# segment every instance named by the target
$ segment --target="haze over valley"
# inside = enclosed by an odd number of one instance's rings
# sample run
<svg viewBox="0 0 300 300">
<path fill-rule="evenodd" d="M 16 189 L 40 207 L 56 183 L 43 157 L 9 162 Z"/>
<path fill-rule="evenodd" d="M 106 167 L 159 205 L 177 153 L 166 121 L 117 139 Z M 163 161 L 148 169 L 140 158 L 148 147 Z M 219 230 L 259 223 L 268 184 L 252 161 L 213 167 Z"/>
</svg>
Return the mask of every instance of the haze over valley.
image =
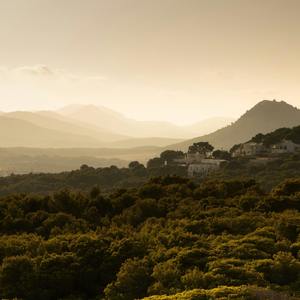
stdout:
<svg viewBox="0 0 300 300">
<path fill-rule="evenodd" d="M 137 160 L 145 164 L 151 158 L 156 156 L 165 149 L 181 150 L 186 151 L 194 142 L 207 141 L 217 149 L 228 150 L 235 145 L 247 141 L 259 133 L 267 133 L 279 128 L 285 127 L 289 128 L 300 125 L 300 110 L 283 101 L 269 100 L 263 100 L 247 111 L 236 121 L 230 118 L 218 117 L 205 120 L 191 125 L 181 126 L 166 122 L 148 122 L 129 119 L 119 113 L 104 107 L 76 105 L 65 107 L 57 111 L 21 111 L 2 113 L 0 117 L 0 135 L 1 141 L 0 162 L 1 174 L 37 172 L 58 172 L 76 169 L 81 165 L 87 163 L 95 167 L 107 167 L 114 165 L 121 167 L 127 166 L 130 161 Z"/>
</svg>

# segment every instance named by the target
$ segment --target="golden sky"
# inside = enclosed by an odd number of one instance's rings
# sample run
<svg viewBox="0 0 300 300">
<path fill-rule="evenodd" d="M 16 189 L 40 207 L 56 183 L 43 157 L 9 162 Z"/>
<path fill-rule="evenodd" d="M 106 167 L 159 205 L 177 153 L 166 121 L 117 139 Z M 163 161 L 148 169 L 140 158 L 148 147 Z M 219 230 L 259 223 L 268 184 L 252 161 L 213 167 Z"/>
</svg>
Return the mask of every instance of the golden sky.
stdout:
<svg viewBox="0 0 300 300">
<path fill-rule="evenodd" d="M 179 123 L 188 123 L 214 116 L 238 116 L 261 99 L 280 99 L 300 107 L 300 90 L 299 86 L 300 72 L 300 0 L 294 0 L 17 0 L 0 0 L 0 110 L 57 108 L 72 103 L 90 103 L 107 106 L 134 118 L 144 120 L 164 120 Z"/>
</svg>

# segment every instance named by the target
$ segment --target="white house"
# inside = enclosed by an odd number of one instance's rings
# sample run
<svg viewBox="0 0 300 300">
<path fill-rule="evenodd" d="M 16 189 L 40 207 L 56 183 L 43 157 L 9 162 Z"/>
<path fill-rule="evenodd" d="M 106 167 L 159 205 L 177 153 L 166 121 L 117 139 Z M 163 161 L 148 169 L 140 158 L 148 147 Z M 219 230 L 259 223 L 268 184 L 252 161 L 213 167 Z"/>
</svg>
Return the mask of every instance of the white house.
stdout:
<svg viewBox="0 0 300 300">
<path fill-rule="evenodd" d="M 198 153 L 187 153 L 186 156 L 186 162 L 189 163 L 195 163 L 200 162 L 207 157 L 206 156 L 206 155 L 202 153 L 196 152 Z"/>
<path fill-rule="evenodd" d="M 197 163 L 192 163 L 188 165 L 188 176 L 192 177 L 197 175 L 198 176 L 205 176 L 212 172 L 217 170 L 219 169 L 221 164 L 225 162 L 226 162 L 226 160 L 210 159 L 203 159 Z"/>
<path fill-rule="evenodd" d="M 249 142 L 247 143 L 241 144 L 232 154 L 233 157 L 240 157 L 255 156 L 262 153 L 266 152 L 267 149 L 266 148 L 262 143 Z"/>
<path fill-rule="evenodd" d="M 206 155 L 198 152 L 196 153 L 186 153 L 184 157 L 183 158 L 175 159 L 174 158 L 174 162 L 178 163 L 179 164 L 188 164 L 201 162 L 202 160 L 206 158 Z"/>
<path fill-rule="evenodd" d="M 300 151 L 300 145 L 293 142 L 289 140 L 282 140 L 282 141 L 278 143 L 273 145 L 271 148 L 271 153 L 276 154 L 293 153 L 299 151 Z"/>
</svg>

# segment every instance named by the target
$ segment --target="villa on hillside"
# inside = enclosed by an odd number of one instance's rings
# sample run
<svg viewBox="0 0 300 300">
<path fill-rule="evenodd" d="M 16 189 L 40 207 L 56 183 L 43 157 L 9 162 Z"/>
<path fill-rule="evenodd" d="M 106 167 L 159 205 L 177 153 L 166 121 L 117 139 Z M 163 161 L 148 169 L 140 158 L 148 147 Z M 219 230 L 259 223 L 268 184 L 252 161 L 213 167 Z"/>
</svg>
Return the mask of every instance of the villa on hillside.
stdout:
<svg viewBox="0 0 300 300">
<path fill-rule="evenodd" d="M 289 140 L 282 140 L 282 141 L 276 144 L 272 145 L 271 149 L 271 153 L 276 154 L 293 153 L 300 151 L 300 144 L 297 144 Z"/>
<path fill-rule="evenodd" d="M 237 146 L 239 147 L 233 151 L 232 156 L 233 157 L 240 157 L 255 156 L 267 152 L 267 148 L 261 143 L 249 142 Z"/>
<path fill-rule="evenodd" d="M 192 177 L 196 176 L 200 176 L 203 177 L 214 171 L 218 170 L 220 168 L 221 164 L 226 162 L 226 160 L 214 159 L 204 158 L 206 159 L 201 159 L 200 161 L 196 163 L 192 163 L 188 165 L 188 176 Z"/>
<path fill-rule="evenodd" d="M 261 143 L 249 142 L 239 145 L 232 153 L 232 157 L 246 157 L 267 156 L 274 155 L 300 152 L 300 144 L 297 144 L 290 140 L 285 140 L 285 139 L 280 142 L 272 145 L 268 147 L 265 146 Z"/>
<path fill-rule="evenodd" d="M 222 163 L 226 162 L 226 160 L 216 159 L 215 159 L 211 157 L 211 153 L 207 153 L 207 154 L 196 152 L 195 153 L 187 152 L 183 158 L 175 159 L 174 162 L 180 165 L 187 166 L 188 172 L 188 176 L 191 177 L 197 176 L 202 177 L 206 176 L 210 173 L 215 171 L 219 169 Z"/>
<path fill-rule="evenodd" d="M 186 153 L 184 157 L 182 158 L 176 159 L 173 161 L 179 164 L 185 164 L 185 165 L 194 163 L 198 163 L 202 161 L 204 159 L 208 156 L 202 153 L 197 152 L 195 153 Z"/>
</svg>

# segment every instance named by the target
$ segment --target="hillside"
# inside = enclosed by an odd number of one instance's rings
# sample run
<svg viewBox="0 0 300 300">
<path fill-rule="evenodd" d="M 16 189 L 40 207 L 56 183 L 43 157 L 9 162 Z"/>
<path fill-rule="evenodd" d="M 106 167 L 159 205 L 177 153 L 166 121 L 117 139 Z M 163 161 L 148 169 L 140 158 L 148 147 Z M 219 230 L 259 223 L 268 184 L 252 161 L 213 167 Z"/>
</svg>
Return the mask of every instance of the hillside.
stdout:
<svg viewBox="0 0 300 300">
<path fill-rule="evenodd" d="M 127 137 L 99 128 L 92 127 L 74 120 L 64 117 L 57 113 L 49 111 L 34 112 L 22 111 L 17 111 L 15 112 L 6 113 L 5 116 L 11 118 L 22 120 L 29 122 L 40 127 L 72 134 L 81 135 L 87 136 L 102 142 L 109 142 L 123 139 L 127 138 Z"/>
<path fill-rule="evenodd" d="M 211 133 L 219 129 L 229 125 L 235 121 L 237 121 L 236 120 L 232 118 L 218 117 L 212 117 L 210 118 L 209 118 L 193 124 L 185 126 L 190 132 L 192 132 L 197 135 L 202 135 L 206 134 Z"/>
<path fill-rule="evenodd" d="M 112 130 L 120 134 L 135 137 L 143 138 L 162 137 L 179 139 L 184 138 L 190 138 L 197 134 L 205 134 L 211 132 L 232 122 L 232 118 L 217 117 L 204 120 L 194 124 L 183 126 L 178 126 L 169 122 L 147 121 L 138 121 L 126 117 L 119 113 L 104 107 L 89 105 L 71 105 L 60 110 L 59 113 L 74 120 L 82 122 L 108 130 Z"/>
<path fill-rule="evenodd" d="M 3 113 L 3 116 L 16 120 L 24 121 L 45 129 L 54 130 L 66 136 L 66 146 L 59 144 L 59 147 L 69 147 L 69 137 L 65 134 L 70 134 L 70 139 L 74 135 L 78 137 L 78 143 L 70 145 L 73 147 L 94 147 L 94 146 L 110 148 L 130 148 L 148 146 L 163 147 L 173 143 L 183 141 L 180 139 L 164 138 L 160 137 L 138 138 L 131 138 L 100 127 L 77 120 L 71 118 L 52 111 L 40 111 L 36 112 L 22 111 L 14 111 L 16 112 Z M 41 144 L 37 139 L 33 145 L 26 143 L 14 144 L 13 146 L 19 146 L 34 147 Z M 53 144 L 49 138 L 49 143 L 42 147 L 57 147 L 57 144 Z M 4 138 L 3 144 L 5 147 L 7 142 Z M 86 138 L 88 137 L 90 140 L 87 144 Z M 81 140 L 78 135 L 83 136 Z M 91 144 L 91 139 L 95 141 Z M 7 145 L 12 146 L 10 143 Z M 108 124 L 110 122 L 106 120 Z M 23 124 L 21 121 L 19 124 Z"/>
<path fill-rule="evenodd" d="M 282 101 L 281 102 L 264 100 L 257 104 L 243 115 L 235 122 L 228 126 L 218 130 L 210 134 L 198 137 L 181 143 L 170 145 L 167 149 L 174 149 L 187 150 L 188 146 L 196 142 L 203 141 L 207 141 L 212 144 L 216 148 L 230 149 L 233 145 L 248 141 L 254 136 L 259 133 L 267 133 L 282 127 L 292 127 L 300 125 L 300 110 Z"/>
<path fill-rule="evenodd" d="M 165 147 L 171 144 L 178 143 L 183 141 L 183 135 L 187 138 L 194 136 L 196 132 L 208 132 L 230 122 L 230 119 L 222 118 L 212 118 L 193 124 L 185 126 L 179 126 L 166 122 L 144 122 L 131 119 L 125 117 L 119 113 L 104 107 L 99 107 L 91 105 L 71 105 L 59 111 L 18 111 L 1 113 L 3 126 L 0 134 L 2 147 L 61 148 L 86 148 L 90 147 L 121 148 L 150 147 Z"/>
<path fill-rule="evenodd" d="M 0 138 L 2 147 L 34 147 L 38 148 L 53 147 L 78 147 L 78 145 L 86 147 L 98 147 L 101 145 L 101 141 L 90 137 L 78 134 L 74 134 L 51 129 L 41 127 L 27 121 L 18 119 L 10 118 L 4 116 L 0 116 Z"/>
<path fill-rule="evenodd" d="M 127 118 L 121 114 L 109 109 L 92 105 L 87 105 L 85 106 L 73 106 L 65 108 L 59 112 L 64 115 L 70 117 L 69 118 L 95 126 L 108 129 L 114 128 L 115 131 L 121 134 L 136 137 L 151 137 L 155 136 L 166 137 L 174 137 L 174 129 L 172 125 L 167 123 L 140 122 Z"/>
</svg>

